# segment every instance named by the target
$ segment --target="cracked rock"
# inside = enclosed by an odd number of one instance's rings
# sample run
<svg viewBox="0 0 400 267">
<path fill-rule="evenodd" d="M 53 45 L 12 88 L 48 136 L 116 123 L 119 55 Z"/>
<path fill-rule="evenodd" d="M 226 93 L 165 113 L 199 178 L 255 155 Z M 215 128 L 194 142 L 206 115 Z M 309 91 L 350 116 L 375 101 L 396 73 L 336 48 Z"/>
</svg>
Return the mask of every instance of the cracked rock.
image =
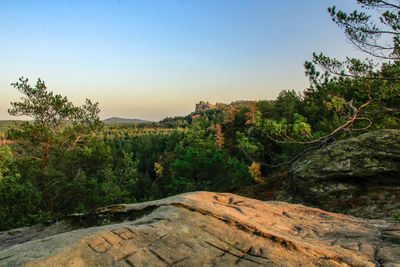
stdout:
<svg viewBox="0 0 400 267">
<path fill-rule="evenodd" d="M 280 202 L 264 202 L 229 194 L 205 192 L 194 192 L 150 202 L 121 205 L 117 207 L 100 209 L 90 214 L 70 216 L 59 222 L 19 229 L 0 233 L 0 266 L 172 266 L 342 266 L 399 266 L 400 262 L 400 224 L 392 222 L 361 219 L 308 207 Z M 107 220 L 99 220 L 96 216 Z"/>
</svg>

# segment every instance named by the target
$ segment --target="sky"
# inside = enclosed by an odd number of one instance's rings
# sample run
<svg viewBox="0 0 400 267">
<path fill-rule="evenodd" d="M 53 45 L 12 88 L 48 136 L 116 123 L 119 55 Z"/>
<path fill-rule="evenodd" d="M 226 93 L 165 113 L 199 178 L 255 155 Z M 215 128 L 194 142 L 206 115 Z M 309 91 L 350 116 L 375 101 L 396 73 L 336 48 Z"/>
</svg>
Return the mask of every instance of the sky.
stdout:
<svg viewBox="0 0 400 267">
<path fill-rule="evenodd" d="M 87 98 L 100 103 L 101 119 L 115 116 L 129 118 L 137 118 L 157 121 L 168 116 L 186 115 L 193 111 L 196 103 L 202 100 L 212 102 L 227 103 L 237 100 L 250 100 L 273 99 L 284 89 L 302 91 L 308 87 L 308 81 L 304 74 L 303 62 L 312 59 L 312 52 L 323 52 L 332 57 L 363 56 L 345 38 L 342 30 L 331 21 L 327 8 L 333 5 L 345 10 L 353 10 L 358 7 L 353 0 L 154 0 L 0 0 L 0 120 L 21 119 L 8 115 L 7 110 L 10 106 L 10 101 L 18 101 L 22 95 L 10 84 L 17 81 L 20 76 L 29 78 L 32 84 L 39 78 L 45 81 L 48 89 L 67 97 L 76 105 L 82 105 Z"/>
</svg>

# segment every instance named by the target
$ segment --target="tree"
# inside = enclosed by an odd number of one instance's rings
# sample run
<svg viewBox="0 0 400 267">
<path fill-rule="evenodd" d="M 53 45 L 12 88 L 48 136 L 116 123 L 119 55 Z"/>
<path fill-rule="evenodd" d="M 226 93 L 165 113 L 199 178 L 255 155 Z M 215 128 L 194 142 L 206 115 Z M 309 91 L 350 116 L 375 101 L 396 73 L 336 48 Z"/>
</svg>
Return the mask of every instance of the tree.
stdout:
<svg viewBox="0 0 400 267">
<path fill-rule="evenodd" d="M 348 14 L 342 11 L 336 11 L 336 7 L 334 6 L 328 9 L 334 22 L 345 30 L 345 34 L 348 40 L 355 46 L 362 51 L 374 57 L 392 60 L 399 60 L 400 58 L 400 5 L 400 1 L 396 0 L 357 0 L 358 3 L 361 4 L 363 8 L 373 8 L 384 11 L 379 18 L 378 24 L 374 21 L 372 16 L 367 14 L 364 12 L 353 11 L 352 13 Z M 386 41 L 391 39 L 391 43 Z"/>
<path fill-rule="evenodd" d="M 13 128 L 7 132 L 7 139 L 15 141 L 14 147 L 20 155 L 24 155 L 43 162 L 43 168 L 47 169 L 49 162 L 49 156 L 52 150 L 60 149 L 68 152 L 74 149 L 78 144 L 82 137 L 93 132 L 101 126 L 101 123 L 98 116 L 99 112 L 98 103 L 93 103 L 88 99 L 86 99 L 86 104 L 81 107 L 75 107 L 67 98 L 58 94 L 54 95 L 53 92 L 49 92 L 44 82 L 39 79 L 34 88 L 28 84 L 28 80 L 21 77 L 18 82 L 11 84 L 26 97 L 22 97 L 20 102 L 11 102 L 12 108 L 8 110 L 9 114 L 15 116 L 27 116 L 32 118 L 34 122 L 28 122 L 23 124 L 18 128 Z"/>
<path fill-rule="evenodd" d="M 338 76 L 355 78 L 362 77 L 369 79 L 398 80 L 400 79 L 399 75 L 391 76 L 384 72 L 376 71 L 378 66 L 393 65 L 399 67 L 398 62 L 400 59 L 400 1 L 396 0 L 356 0 L 364 10 L 374 9 L 381 13 L 378 19 L 374 16 L 365 12 L 356 10 L 350 13 L 343 11 L 337 11 L 335 6 L 328 8 L 331 18 L 339 27 L 343 28 L 346 38 L 356 47 L 363 52 L 371 56 L 385 61 L 381 64 L 376 64 L 371 60 L 367 60 L 363 61 L 358 59 L 348 57 L 345 61 L 330 58 L 322 54 L 313 53 L 313 63 L 309 62 L 305 62 L 306 72 L 311 78 L 320 75 L 316 72 L 314 64 L 331 74 Z"/>
<path fill-rule="evenodd" d="M 19 116 L 27 116 L 33 119 L 33 121 L 23 123 L 17 127 L 12 128 L 7 131 L 7 139 L 13 141 L 12 147 L 17 158 L 32 160 L 36 160 L 39 164 L 40 171 L 31 172 L 30 175 L 37 177 L 37 183 L 43 194 L 49 211 L 53 214 L 54 206 L 52 192 L 52 188 L 62 181 L 58 181 L 62 175 L 56 167 L 64 156 L 79 146 L 85 136 L 90 134 L 97 130 L 101 125 L 98 115 L 100 111 L 98 107 L 98 103 L 92 103 L 88 98 L 82 107 L 75 107 L 67 98 L 49 91 L 43 81 L 38 79 L 34 87 L 30 86 L 27 79 L 21 77 L 18 82 L 11 84 L 24 95 L 19 102 L 11 102 L 12 107 L 8 111 L 10 115 Z M 24 164 L 34 168 L 37 164 Z"/>
<path fill-rule="evenodd" d="M 222 128 L 220 124 L 216 124 L 215 126 L 213 123 L 210 130 L 216 133 L 214 133 L 215 142 L 217 146 L 218 151 L 222 151 L 225 142 L 224 137 L 224 135 L 222 131 Z"/>
<path fill-rule="evenodd" d="M 400 76 L 400 0 L 356 0 L 363 10 L 360 11 L 356 10 L 350 13 L 341 10 L 337 11 L 335 6 L 328 8 L 328 11 L 332 19 L 337 25 L 343 29 L 346 37 L 356 48 L 377 60 L 369 59 L 362 60 L 348 57 L 343 61 L 320 54 L 313 53 L 313 62 L 305 62 L 306 74 L 309 76 L 312 86 L 318 88 L 322 84 L 326 84 L 335 79 L 356 79 L 360 81 L 358 96 L 364 95 L 364 104 L 369 97 L 375 100 L 375 106 L 370 105 L 370 109 L 374 108 L 373 113 L 382 113 L 386 114 L 390 113 L 392 117 L 398 117 L 400 98 L 400 88 L 399 84 Z M 317 70 L 316 66 L 326 72 L 322 74 Z M 352 99 L 356 102 L 353 95 Z"/>
<path fill-rule="evenodd" d="M 374 58 L 379 60 L 380 64 L 371 59 L 362 60 L 348 57 L 343 61 L 328 57 L 321 53 L 319 54 L 313 53 L 313 62 L 305 62 L 306 74 L 310 78 L 312 90 L 317 90 L 331 83 L 342 83 L 346 79 L 358 82 L 359 87 L 350 100 L 346 101 L 343 96 L 337 95 L 332 97 L 337 99 L 342 98 L 343 102 L 338 104 L 344 104 L 354 112 L 347 122 L 333 132 L 334 135 L 352 127 L 355 121 L 360 120 L 368 122 L 368 127 L 372 125 L 372 120 L 368 117 L 359 117 L 359 111 L 368 106 L 373 114 L 388 112 L 394 114 L 399 112 L 398 105 L 400 101 L 400 89 L 398 81 L 400 77 L 400 0 L 356 0 L 363 10 L 361 11 L 356 10 L 350 13 L 341 10 L 337 11 L 335 6 L 327 8 L 332 19 L 339 27 L 343 28 L 346 38 L 361 51 Z M 354 107 L 353 103 L 358 101 L 353 98 L 359 98 L 358 109 Z M 378 17 L 372 12 L 365 10 L 374 10 L 378 12 Z M 317 70 L 316 66 L 326 72 L 322 74 Z M 376 105 L 370 105 L 374 100 Z"/>
</svg>

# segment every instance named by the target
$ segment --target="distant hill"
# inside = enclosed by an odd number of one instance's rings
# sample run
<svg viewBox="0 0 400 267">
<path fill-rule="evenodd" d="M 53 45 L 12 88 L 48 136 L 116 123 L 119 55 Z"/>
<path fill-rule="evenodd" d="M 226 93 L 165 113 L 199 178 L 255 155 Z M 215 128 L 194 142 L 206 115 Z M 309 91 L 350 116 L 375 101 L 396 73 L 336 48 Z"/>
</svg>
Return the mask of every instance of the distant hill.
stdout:
<svg viewBox="0 0 400 267">
<path fill-rule="evenodd" d="M 106 124 L 112 124 L 129 123 L 151 123 L 152 121 L 143 120 L 139 119 L 131 119 L 115 117 L 111 117 L 104 120 L 102 121 Z"/>
<path fill-rule="evenodd" d="M 22 122 L 26 122 L 27 121 L 19 120 L 0 120 L 0 133 L 4 132 L 11 126 L 16 127 L 14 126 L 18 126 L 18 124 Z"/>
</svg>

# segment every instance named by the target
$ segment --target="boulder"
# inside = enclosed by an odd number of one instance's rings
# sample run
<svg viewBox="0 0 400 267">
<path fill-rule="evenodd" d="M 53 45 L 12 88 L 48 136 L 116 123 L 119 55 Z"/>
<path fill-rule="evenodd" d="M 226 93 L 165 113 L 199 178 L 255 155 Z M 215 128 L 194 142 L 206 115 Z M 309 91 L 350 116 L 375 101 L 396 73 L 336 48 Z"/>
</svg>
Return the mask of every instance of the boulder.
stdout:
<svg viewBox="0 0 400 267">
<path fill-rule="evenodd" d="M 292 164 L 280 190 L 277 195 L 277 199 L 321 208 L 325 210 L 338 212 L 366 218 L 380 218 L 392 216 L 394 212 L 400 208 L 400 130 L 380 130 L 366 133 L 353 138 L 333 143 L 317 150 L 303 157 Z"/>
<path fill-rule="evenodd" d="M 280 202 L 264 202 L 224 193 L 197 192 L 179 195 L 161 200 L 135 204 L 122 204 L 99 209 L 92 213 L 71 215 L 59 221 L 0 233 L 0 266 L 180 266 L 350 266 L 400 266 L 400 224 L 381 220 L 368 220 L 327 212 L 314 208 Z"/>
</svg>

